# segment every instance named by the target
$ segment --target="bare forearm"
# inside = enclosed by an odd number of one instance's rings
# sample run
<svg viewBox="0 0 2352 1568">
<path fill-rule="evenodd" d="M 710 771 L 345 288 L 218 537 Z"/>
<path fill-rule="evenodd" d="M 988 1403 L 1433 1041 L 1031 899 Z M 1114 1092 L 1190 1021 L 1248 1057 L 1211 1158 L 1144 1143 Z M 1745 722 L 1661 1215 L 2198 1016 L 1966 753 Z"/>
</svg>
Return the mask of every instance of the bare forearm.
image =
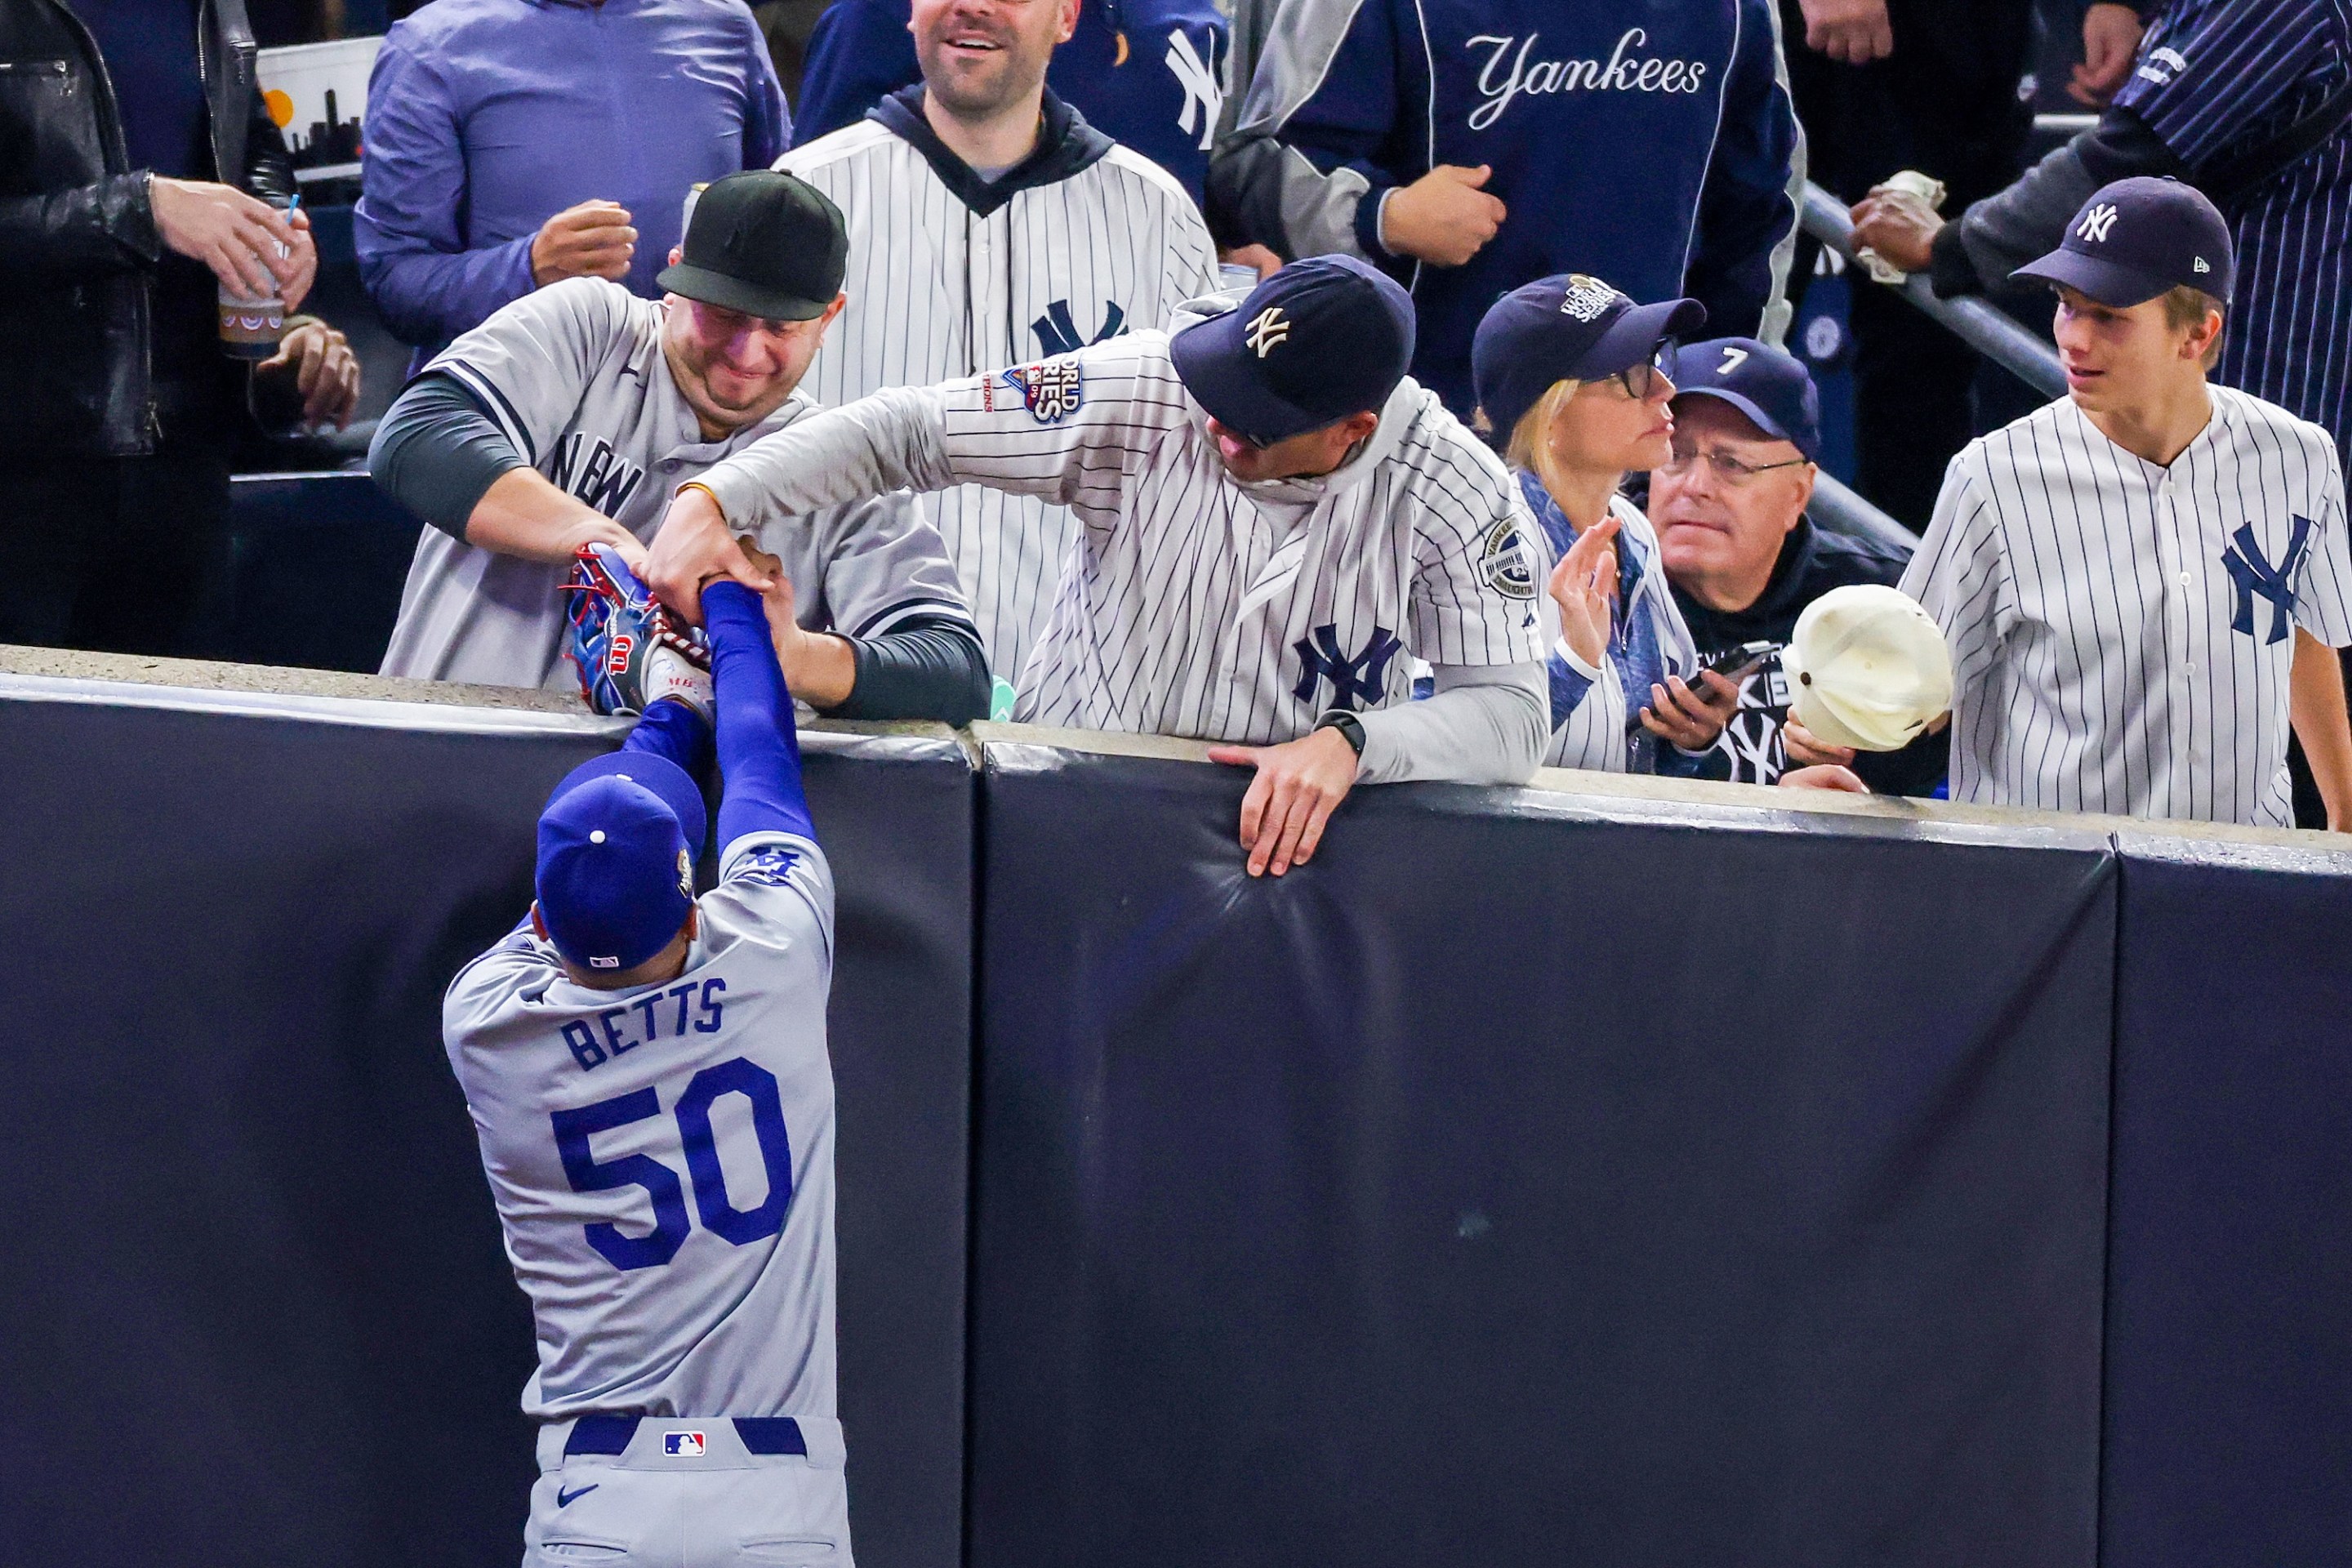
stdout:
<svg viewBox="0 0 2352 1568">
<path fill-rule="evenodd" d="M 2291 679 L 2291 719 L 2326 810 L 2329 828 L 2339 831 L 2352 830 L 2352 719 L 2347 719 L 2346 689 L 2337 652 L 2298 627 Z"/>
<path fill-rule="evenodd" d="M 556 564 L 569 563 L 581 546 L 593 542 L 614 543 L 642 560 L 642 549 L 621 525 L 562 491 L 533 468 L 510 468 L 489 487 L 467 521 L 464 537 L 468 543 L 503 554 Z"/>
<path fill-rule="evenodd" d="M 817 710 L 836 708 L 848 700 L 856 685 L 856 665 L 855 647 L 849 638 L 833 632 L 803 634 L 789 648 L 780 646 L 779 653 L 788 685 L 795 697 Z"/>
</svg>

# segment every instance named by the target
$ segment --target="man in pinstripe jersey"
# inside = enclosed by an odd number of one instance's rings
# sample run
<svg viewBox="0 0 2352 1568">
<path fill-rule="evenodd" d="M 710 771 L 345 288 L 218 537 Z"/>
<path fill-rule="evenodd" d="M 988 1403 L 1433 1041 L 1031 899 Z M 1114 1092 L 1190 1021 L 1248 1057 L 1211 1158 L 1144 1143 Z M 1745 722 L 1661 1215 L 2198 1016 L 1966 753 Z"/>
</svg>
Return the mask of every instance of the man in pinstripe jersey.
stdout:
<svg viewBox="0 0 2352 1568">
<path fill-rule="evenodd" d="M 923 384 L 1066 353 L 1134 329 L 1164 327 L 1179 303 L 1218 286 L 1215 251 L 1193 201 L 1164 169 L 1097 132 L 1044 86 L 1053 46 L 1073 36 L 1079 0 L 914 0 L 910 26 L 924 79 L 886 99 L 861 121 L 792 150 L 775 166 L 806 180 L 837 203 L 849 222 L 848 303 L 809 372 L 808 389 L 824 403 L 839 405 L 886 388 Z M 960 573 L 998 684 L 998 716 L 1004 716 L 1077 530 L 1068 508 L 964 485 L 938 497 L 934 516 Z"/>
<path fill-rule="evenodd" d="M 2336 827 L 2346 827 L 2352 752 L 2339 688 L 2309 676 L 2334 673 L 2332 649 L 2352 642 L 2352 563 L 2337 449 L 2326 431 L 2248 394 L 2207 385 L 2207 367 L 2218 354 L 2235 268 L 2228 224 L 2207 198 L 2179 182 L 2138 176 L 2101 187 L 2076 215 L 2061 247 L 2017 273 L 2057 289 L 2056 332 L 2070 396 L 1969 447 L 1953 461 L 1930 528 L 1902 584 L 1937 618 L 1954 655 L 1951 795 L 1956 801 L 2286 826 L 2294 823 L 2286 759 L 2290 718 L 2304 736 Z"/>
<path fill-rule="evenodd" d="M 1239 821 L 1251 874 L 1279 874 L 1312 857 L 1329 814 L 1355 784 L 1433 778 L 1516 784 L 1534 773 L 1549 736 L 1542 631 L 1536 600 L 1549 568 L 1533 518 L 1501 463 L 1405 372 L 1415 338 L 1412 302 L 1400 285 L 1360 259 L 1329 256 L 1292 264 L 1262 283 L 1236 308 L 1218 298 L 1172 336 L 1147 330 L 1027 366 L 877 395 L 826 413 L 746 449 L 680 491 L 655 541 L 647 580 L 672 605 L 687 610 L 708 575 L 760 582 L 728 532 L 836 497 L 974 483 L 1069 504 L 1083 526 L 1014 716 L 1038 723 L 1210 738 L 1213 760 L 1256 768 Z M 1412 701 L 1412 661 L 1433 666 L 1435 695 Z"/>
</svg>

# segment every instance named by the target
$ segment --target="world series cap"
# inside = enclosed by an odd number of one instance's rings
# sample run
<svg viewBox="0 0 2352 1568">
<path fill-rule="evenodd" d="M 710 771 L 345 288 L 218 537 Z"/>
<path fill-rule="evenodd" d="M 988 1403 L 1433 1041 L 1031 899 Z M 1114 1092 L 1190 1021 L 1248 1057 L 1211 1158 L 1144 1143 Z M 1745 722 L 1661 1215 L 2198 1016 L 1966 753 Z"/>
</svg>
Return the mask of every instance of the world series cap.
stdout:
<svg viewBox="0 0 2352 1568">
<path fill-rule="evenodd" d="M 837 206 L 815 187 L 791 174 L 758 169 L 727 176 L 700 190 L 692 201 L 679 262 L 656 275 L 656 287 L 689 299 L 768 320 L 810 320 L 823 314 L 840 292 L 848 251 L 845 223 Z"/>
<path fill-rule="evenodd" d="M 1686 344 L 1678 349 L 1671 373 L 1679 397 L 1710 396 L 1737 408 L 1768 436 L 1792 442 L 1806 459 L 1817 461 L 1822 447 L 1819 393 L 1803 363 L 1786 352 L 1748 338 L 1724 338 Z"/>
<path fill-rule="evenodd" d="M 1504 296 L 1484 315 L 1473 339 L 1473 378 L 1477 399 L 1498 442 L 1507 438 L 1531 405 L 1559 380 L 1596 381 L 1654 359 L 1670 340 L 1699 330 L 1707 319 L 1704 305 L 1687 298 L 1640 306 L 1606 281 L 1583 274 L 1559 274 L 1531 282 Z"/>
<path fill-rule="evenodd" d="M 2170 177 L 2134 176 L 2102 186 L 2079 210 L 2059 249 L 2015 270 L 2011 280 L 2033 279 L 2074 288 L 2101 304 L 2120 310 L 2138 305 L 2184 285 L 2226 301 L 2232 297 L 2235 251 L 2229 225 L 2214 204 L 2196 188 Z"/>
<path fill-rule="evenodd" d="M 1409 294 L 1384 273 L 1355 258 L 1333 255 L 1293 262 L 1256 285 L 1238 308 L 1185 329 L 1171 339 L 1170 354 L 1188 391 L 1222 426 L 1262 446 L 1327 426 L 1358 413 L 1380 410 L 1405 374 L 1416 344 L 1414 312 Z"/>
<path fill-rule="evenodd" d="M 1916 602 L 1895 588 L 1876 584 L 1852 584 L 1832 589 L 1805 608 L 1781 656 L 1782 670 L 1793 691 L 1790 712 L 1820 740 L 1836 745 L 1879 752 L 1907 745 L 1952 704 L 1953 680 L 1948 647 L 1938 626 Z"/>
<path fill-rule="evenodd" d="M 684 769 L 653 752 L 623 750 L 584 763 L 556 785 L 539 820 L 535 892 L 541 920 L 561 956 L 582 969 L 611 971 L 629 970 L 656 955 L 682 929 L 693 900 L 693 864 L 701 852 L 708 818 L 700 790 Z"/>
</svg>

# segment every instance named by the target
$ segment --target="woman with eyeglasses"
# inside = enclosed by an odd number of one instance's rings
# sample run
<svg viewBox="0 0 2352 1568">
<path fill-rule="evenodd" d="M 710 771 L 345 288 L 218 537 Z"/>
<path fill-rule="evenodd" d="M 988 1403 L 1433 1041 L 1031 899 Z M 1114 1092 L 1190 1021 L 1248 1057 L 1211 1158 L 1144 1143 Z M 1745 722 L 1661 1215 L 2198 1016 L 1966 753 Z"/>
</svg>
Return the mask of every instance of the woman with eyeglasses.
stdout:
<svg viewBox="0 0 2352 1568">
<path fill-rule="evenodd" d="M 1473 370 L 1481 416 L 1517 479 L 1549 548 L 1549 596 L 1538 605 L 1551 648 L 1549 663 L 1553 737 L 1546 760 L 1552 765 L 1614 772 L 1696 773 L 1738 703 L 1738 687 L 1718 674 L 1700 671 L 1693 639 L 1668 587 L 1656 539 L 1643 513 L 1619 491 L 1626 474 L 1658 468 L 1672 458 L 1674 383 L 1666 372 L 1676 339 L 1704 324 L 1706 310 L 1689 299 L 1639 305 L 1598 278 L 1569 273 L 1541 279 L 1507 294 L 1487 311 L 1474 338 Z"/>
</svg>

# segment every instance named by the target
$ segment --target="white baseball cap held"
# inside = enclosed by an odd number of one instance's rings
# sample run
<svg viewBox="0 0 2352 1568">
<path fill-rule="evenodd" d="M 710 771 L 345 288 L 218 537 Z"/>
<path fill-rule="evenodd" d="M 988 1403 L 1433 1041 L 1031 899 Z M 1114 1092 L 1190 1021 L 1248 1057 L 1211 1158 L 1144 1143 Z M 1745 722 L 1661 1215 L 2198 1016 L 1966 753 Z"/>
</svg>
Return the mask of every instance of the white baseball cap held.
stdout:
<svg viewBox="0 0 2352 1568">
<path fill-rule="evenodd" d="M 1885 752 L 1905 746 L 1951 705 L 1953 684 L 1948 650 L 1937 625 L 1916 601 L 1893 587 L 1863 584 L 1835 588 L 1810 605 L 1800 617 L 1780 659 L 1792 692 L 1791 715 L 1824 743 Z"/>
</svg>

